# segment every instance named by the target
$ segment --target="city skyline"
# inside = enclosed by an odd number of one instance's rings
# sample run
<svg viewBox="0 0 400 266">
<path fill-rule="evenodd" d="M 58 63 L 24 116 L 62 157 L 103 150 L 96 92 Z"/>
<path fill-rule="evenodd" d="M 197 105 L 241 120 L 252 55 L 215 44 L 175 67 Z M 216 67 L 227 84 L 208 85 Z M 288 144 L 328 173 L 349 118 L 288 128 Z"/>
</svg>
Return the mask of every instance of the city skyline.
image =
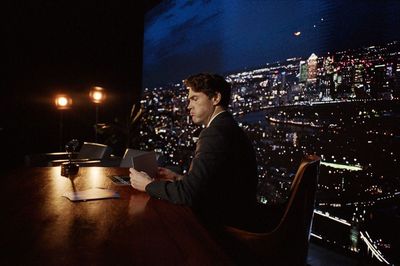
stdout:
<svg viewBox="0 0 400 266">
<path fill-rule="evenodd" d="M 271 63 L 266 63 L 263 67 L 248 69 L 227 74 L 225 79 L 234 84 L 245 84 L 250 80 L 259 82 L 258 87 L 253 92 L 254 97 L 262 96 L 269 100 L 274 99 L 275 102 L 270 101 L 257 104 L 263 106 L 279 105 L 279 98 L 284 99 L 282 104 L 292 103 L 301 100 L 300 90 L 313 90 L 314 98 L 307 100 L 318 101 L 332 101 L 335 97 L 358 98 L 398 98 L 400 94 L 400 42 L 396 40 L 382 45 L 375 45 L 353 48 L 335 52 L 328 52 L 319 56 L 312 52 L 309 57 L 295 57 Z M 243 91 L 236 91 L 235 85 L 233 89 L 232 104 L 235 107 Z M 181 86 L 181 80 L 173 83 L 166 83 L 157 87 L 158 89 L 171 86 Z M 151 90 L 156 88 L 145 88 L 145 92 Z"/>
<path fill-rule="evenodd" d="M 400 113 L 399 104 L 400 82 L 400 43 L 395 41 L 378 46 L 361 47 L 318 56 L 314 54 L 305 58 L 290 58 L 258 68 L 231 73 L 225 77 L 232 85 L 232 102 L 230 110 L 253 141 L 257 156 L 259 176 L 258 201 L 267 204 L 281 204 L 286 200 L 297 163 L 305 153 L 315 153 L 322 158 L 320 178 L 312 237 L 314 241 L 343 248 L 347 251 L 374 259 L 386 264 L 398 262 L 400 258 L 396 255 L 399 249 L 399 244 L 394 233 L 397 213 L 396 205 L 400 195 L 400 181 L 398 163 L 400 156 L 398 120 Z M 182 83 L 168 84 L 156 88 L 145 89 L 141 103 L 144 109 L 138 143 L 141 149 L 157 150 L 164 164 L 172 165 L 184 173 L 188 170 L 194 146 L 192 139 L 198 134 L 186 111 L 187 92 Z M 385 212 L 386 208 L 393 211 L 384 217 L 391 226 L 385 227 L 379 226 L 383 221 L 377 213 Z"/>
<path fill-rule="evenodd" d="M 321 54 L 363 46 L 378 45 L 391 41 L 400 39 L 399 20 L 395 14 L 400 12 L 400 3 L 395 1 L 376 2 L 354 1 L 341 1 L 333 3 L 326 1 L 288 1 L 271 3 L 267 1 L 164 1 L 150 11 L 145 19 L 143 83 L 144 87 L 178 81 L 193 73 L 204 71 L 225 74 L 245 69 L 250 69 L 263 66 L 267 62 L 271 63 L 293 57 L 305 57 L 312 53 Z"/>
</svg>

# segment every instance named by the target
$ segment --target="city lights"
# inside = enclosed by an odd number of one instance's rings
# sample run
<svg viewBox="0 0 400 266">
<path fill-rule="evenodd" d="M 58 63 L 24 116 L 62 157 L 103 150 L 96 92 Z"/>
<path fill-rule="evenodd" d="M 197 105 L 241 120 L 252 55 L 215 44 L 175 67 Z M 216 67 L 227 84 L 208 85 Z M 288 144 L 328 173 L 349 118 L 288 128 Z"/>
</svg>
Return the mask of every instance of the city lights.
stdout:
<svg viewBox="0 0 400 266">
<path fill-rule="evenodd" d="M 398 169 L 399 149 L 397 139 L 400 133 L 396 122 L 398 103 L 393 95 L 400 95 L 400 74 L 394 67 L 391 71 L 385 61 L 400 60 L 400 42 L 393 42 L 383 46 L 376 46 L 330 53 L 326 56 L 313 54 L 308 58 L 292 58 L 285 61 L 268 64 L 262 68 L 229 74 L 226 78 L 232 85 L 232 100 L 230 110 L 241 126 L 253 141 L 258 162 L 259 178 L 258 200 L 263 203 L 272 204 L 285 202 L 290 190 L 291 180 L 296 164 L 303 154 L 311 152 L 323 156 L 317 198 L 317 214 L 329 212 L 329 215 L 316 215 L 312 232 L 323 242 L 336 245 L 354 252 L 368 249 L 363 241 L 348 243 L 350 237 L 348 229 L 340 228 L 339 224 L 352 227 L 352 237 L 359 235 L 358 226 L 366 221 L 373 212 L 377 202 L 386 202 L 390 204 L 400 196 L 396 188 L 400 185 L 395 173 Z M 189 168 L 191 155 L 194 149 L 193 134 L 195 128 L 186 112 L 187 99 L 185 86 L 170 85 L 144 90 L 142 104 L 145 109 L 141 131 L 141 149 L 159 149 L 169 164 L 179 166 L 185 173 Z M 337 227 L 338 233 L 332 233 L 333 227 Z M 388 86 L 377 87 L 380 83 Z M 383 230 L 374 227 L 374 231 Z"/>
</svg>

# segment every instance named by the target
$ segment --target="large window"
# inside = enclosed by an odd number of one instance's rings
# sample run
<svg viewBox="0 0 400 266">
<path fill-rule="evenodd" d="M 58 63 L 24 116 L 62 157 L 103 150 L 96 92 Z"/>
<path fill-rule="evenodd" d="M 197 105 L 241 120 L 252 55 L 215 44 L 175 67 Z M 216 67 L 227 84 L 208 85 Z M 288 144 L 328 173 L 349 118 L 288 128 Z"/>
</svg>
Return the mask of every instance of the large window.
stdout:
<svg viewBox="0 0 400 266">
<path fill-rule="evenodd" d="M 285 202 L 293 175 L 303 154 L 311 152 L 320 155 L 322 160 L 315 216 L 312 232 L 313 239 L 329 245 L 333 243 L 355 253 L 367 253 L 372 244 L 377 250 L 372 260 L 388 261 L 395 264 L 400 262 L 400 236 L 397 232 L 400 185 L 399 172 L 400 144 L 399 140 L 400 92 L 400 1 L 304 1 L 232 0 L 194 1 L 182 0 L 178 1 L 163 1 L 146 14 L 144 37 L 143 94 L 142 103 L 146 109 L 143 123 L 150 131 L 143 130 L 141 143 L 144 149 L 155 149 L 167 158 L 165 162 L 173 165 L 185 172 L 188 168 L 196 129 L 185 111 L 187 103 L 186 91 L 180 82 L 189 75 L 204 71 L 220 73 L 232 84 L 232 99 L 230 110 L 253 141 L 258 161 L 259 181 L 258 197 L 260 202 L 272 204 Z"/>
</svg>

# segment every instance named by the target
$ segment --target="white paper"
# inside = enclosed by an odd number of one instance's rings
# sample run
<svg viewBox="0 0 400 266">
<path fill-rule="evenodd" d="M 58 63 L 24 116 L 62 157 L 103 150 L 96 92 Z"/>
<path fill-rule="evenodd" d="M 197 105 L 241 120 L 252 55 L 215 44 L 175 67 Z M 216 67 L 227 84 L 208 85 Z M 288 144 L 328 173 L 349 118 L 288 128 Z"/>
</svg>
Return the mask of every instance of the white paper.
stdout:
<svg viewBox="0 0 400 266">
<path fill-rule="evenodd" d="M 116 192 L 112 190 L 100 188 L 94 188 L 90 189 L 81 191 L 69 192 L 64 193 L 62 196 L 66 197 L 72 201 L 79 201 L 94 200 L 98 199 L 115 198 L 120 198 L 119 193 Z"/>
</svg>

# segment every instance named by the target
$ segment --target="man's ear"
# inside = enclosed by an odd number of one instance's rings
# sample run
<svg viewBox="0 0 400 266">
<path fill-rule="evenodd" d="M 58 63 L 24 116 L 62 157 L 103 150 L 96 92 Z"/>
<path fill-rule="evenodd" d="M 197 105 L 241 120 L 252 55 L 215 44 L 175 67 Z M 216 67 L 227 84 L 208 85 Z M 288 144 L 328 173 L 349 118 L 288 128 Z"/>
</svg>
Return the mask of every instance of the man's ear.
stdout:
<svg viewBox="0 0 400 266">
<path fill-rule="evenodd" d="M 216 95 L 215 94 L 212 98 L 213 104 L 215 106 L 219 104 L 221 100 L 221 93 L 217 92 Z"/>
</svg>

